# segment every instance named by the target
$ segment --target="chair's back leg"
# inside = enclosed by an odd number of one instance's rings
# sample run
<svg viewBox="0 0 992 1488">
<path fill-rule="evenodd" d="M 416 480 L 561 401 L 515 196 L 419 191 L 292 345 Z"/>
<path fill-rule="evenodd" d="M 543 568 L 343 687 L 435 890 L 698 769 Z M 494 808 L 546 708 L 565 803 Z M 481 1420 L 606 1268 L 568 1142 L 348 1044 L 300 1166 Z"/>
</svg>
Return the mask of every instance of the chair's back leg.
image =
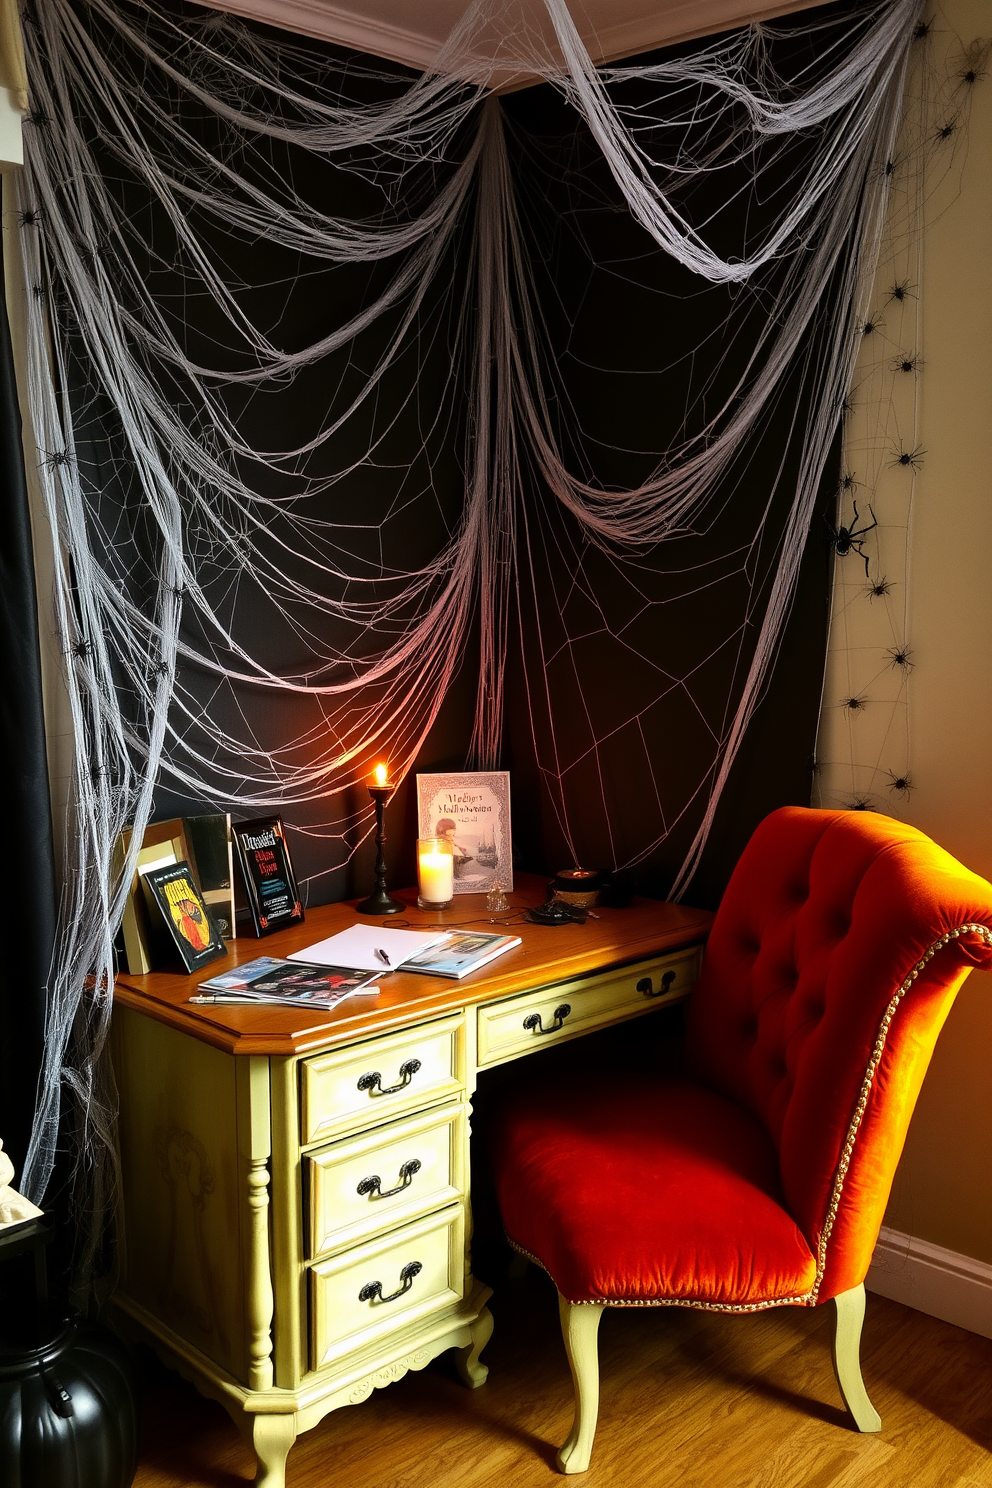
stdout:
<svg viewBox="0 0 992 1488">
<path fill-rule="evenodd" d="M 572 1304 L 559 1294 L 559 1308 L 563 1337 L 573 1378 L 575 1401 L 575 1413 L 571 1433 L 559 1452 L 557 1459 L 559 1468 L 566 1473 L 584 1472 L 588 1468 L 597 1423 L 599 1398 L 598 1331 L 604 1306 L 599 1304 Z"/>
<path fill-rule="evenodd" d="M 860 1341 L 865 1309 L 865 1287 L 861 1285 L 835 1297 L 836 1313 L 836 1326 L 833 1345 L 833 1361 L 836 1378 L 845 1404 L 860 1432 L 878 1432 L 881 1428 L 881 1419 L 872 1405 L 865 1388 L 860 1369 Z"/>
</svg>

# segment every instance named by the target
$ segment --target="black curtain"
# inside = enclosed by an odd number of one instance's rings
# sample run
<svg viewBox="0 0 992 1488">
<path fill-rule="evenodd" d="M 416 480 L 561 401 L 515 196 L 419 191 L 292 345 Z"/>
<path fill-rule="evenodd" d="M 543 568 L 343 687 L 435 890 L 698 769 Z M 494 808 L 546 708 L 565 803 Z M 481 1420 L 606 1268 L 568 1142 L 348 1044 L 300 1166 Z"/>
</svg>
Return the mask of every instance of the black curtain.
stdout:
<svg viewBox="0 0 992 1488">
<path fill-rule="evenodd" d="M 0 902 L 4 907 L 4 944 L 0 982 L 0 1136 L 19 1176 L 28 1145 L 44 1043 L 47 986 L 55 939 L 55 883 L 33 551 L 21 440 L 21 427 L 5 298 L 0 309 L 0 459 L 4 508 L 0 531 L 0 652 L 4 659 L 4 681 L 0 691 L 0 777 L 4 781 L 3 804 L 5 850 L 0 856 Z"/>
</svg>

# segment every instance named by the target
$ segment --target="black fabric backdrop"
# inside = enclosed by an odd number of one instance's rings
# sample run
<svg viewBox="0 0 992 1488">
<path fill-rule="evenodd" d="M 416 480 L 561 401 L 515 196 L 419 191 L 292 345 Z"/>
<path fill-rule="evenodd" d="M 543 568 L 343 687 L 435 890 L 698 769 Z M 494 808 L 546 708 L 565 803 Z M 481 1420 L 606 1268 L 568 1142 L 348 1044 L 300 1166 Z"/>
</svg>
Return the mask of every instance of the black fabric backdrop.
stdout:
<svg viewBox="0 0 992 1488">
<path fill-rule="evenodd" d="M 532 237 L 554 358 L 569 397 L 598 442 L 595 474 L 618 485 L 642 479 L 679 426 L 663 410 L 686 405 L 714 376 L 731 377 L 734 369 L 716 332 L 732 303 L 732 290 L 703 286 L 654 247 L 625 211 L 588 138 L 551 89 L 541 86 L 504 99 L 525 222 Z M 382 550 L 373 532 L 369 555 L 425 556 L 459 509 L 463 493 L 461 408 L 443 408 L 453 312 L 465 278 L 465 242 L 421 317 L 430 343 L 420 371 L 419 404 L 394 417 L 410 385 L 412 358 L 402 357 L 383 383 L 376 414 L 388 428 L 374 471 L 361 470 L 338 487 L 318 515 L 375 522 L 419 488 L 431 493 L 392 518 Z M 816 517 L 780 656 L 722 802 L 709 847 L 687 900 L 715 904 L 746 838 L 762 816 L 781 803 L 808 803 L 827 626 L 830 556 L 826 525 Z M 237 241 L 204 217 L 201 230 L 272 337 L 285 346 L 311 339 L 377 292 L 384 269 L 307 267 L 267 243 Z M 666 600 L 679 590 L 680 570 L 724 556 L 754 524 L 783 458 L 786 467 L 771 526 L 788 508 L 796 465 L 793 431 L 807 395 L 796 375 L 748 448 L 745 465 L 733 474 L 733 501 L 713 529 L 646 557 L 638 573 L 652 600 Z M 541 737 L 535 752 L 525 720 L 521 669 L 534 658 L 510 648 L 508 725 L 503 765 L 512 771 L 515 855 L 520 868 L 551 872 L 569 861 L 540 773 Z M 92 387 L 77 343 L 75 402 L 81 467 L 118 535 L 129 528 L 134 546 L 136 598 L 149 578 L 147 539 L 121 462 L 112 412 Z M 229 406 L 267 447 L 291 442 L 326 416 L 328 387 L 352 388 L 388 329 L 388 319 L 350 354 L 300 375 L 289 389 L 230 395 Z M 139 181 L 122 179 L 117 163 L 105 165 L 120 194 L 122 221 L 153 225 L 156 252 L 147 274 L 163 309 L 185 332 L 192 355 L 208 347 L 215 366 L 222 351 L 208 305 L 192 302 L 187 286 L 171 270 L 169 232 Z M 622 736 L 602 754 L 607 800 L 591 804 L 580 816 L 578 854 L 588 867 L 610 863 L 605 812 L 622 851 L 632 851 L 643 828 L 645 796 Z M 659 623 L 649 639 L 652 663 L 678 673 L 740 619 L 742 582 L 731 571 L 676 624 Z M 475 688 L 475 653 L 472 648 L 416 765 L 423 772 L 464 766 Z M 692 772 L 699 745 L 681 704 L 654 708 L 647 734 L 656 776 L 675 802 Z M 331 851 L 319 837 L 297 833 L 291 838 L 300 878 L 312 877 L 309 902 L 322 903 L 368 890 L 373 846 L 366 842 L 348 867 L 328 873 Z M 258 172 L 286 171 L 311 200 L 369 211 L 363 183 L 332 166 L 270 144 Z M 243 693 L 225 702 L 187 668 L 183 680 L 213 709 L 248 710 L 260 736 L 275 742 L 311 722 L 299 701 Z M 244 605 L 232 619 L 241 640 L 272 667 L 299 667 L 288 636 L 263 605 Z M 393 884 L 413 881 L 416 826 L 412 781 L 390 804 L 388 857 Z M 607 726 L 617 687 L 638 688 L 642 679 L 618 674 L 609 655 L 592 650 L 583 659 L 583 689 L 600 726 Z M 637 872 L 642 891 L 663 897 L 692 837 L 699 813 L 688 818 Z M 163 777 L 157 797 L 157 816 L 210 808 L 188 799 Z M 582 712 L 573 688 L 555 693 L 555 720 L 566 731 Z M 289 825 L 305 829 L 329 814 L 320 802 L 283 811 Z M 716 671 L 700 693 L 717 718 L 725 706 L 726 676 Z M 342 465 L 369 431 L 366 425 L 334 445 L 333 458 Z M 209 139 L 218 126 L 184 99 L 175 103 Z M 689 350 L 700 343 L 719 347 L 710 365 L 698 357 L 690 374 Z M 830 299 L 810 333 L 812 353 L 835 304 Z M 566 627 L 583 621 L 578 612 L 543 618 Z M 836 459 L 824 479 L 824 503 L 836 487 Z M 760 214 L 761 204 L 749 199 L 736 209 Z M 423 428 L 434 428 L 428 450 L 421 450 Z M 610 449 L 610 442 L 631 445 L 634 455 Z M 272 477 L 254 472 L 263 490 Z M 659 358 L 672 370 L 653 373 Z M 525 499 L 547 501 L 536 488 Z"/>
<path fill-rule="evenodd" d="M 3 657 L 3 684 L 0 688 L 0 777 L 3 781 L 4 852 L 0 855 L 0 902 L 4 909 L 4 946 L 0 979 L 0 1135 L 19 1175 L 29 1140 L 44 1039 L 47 986 L 55 937 L 55 884 L 32 540 L 21 444 L 21 428 L 5 300 L 0 307 L 0 477 L 3 493 L 3 514 L 0 523 L 0 653 Z"/>
</svg>

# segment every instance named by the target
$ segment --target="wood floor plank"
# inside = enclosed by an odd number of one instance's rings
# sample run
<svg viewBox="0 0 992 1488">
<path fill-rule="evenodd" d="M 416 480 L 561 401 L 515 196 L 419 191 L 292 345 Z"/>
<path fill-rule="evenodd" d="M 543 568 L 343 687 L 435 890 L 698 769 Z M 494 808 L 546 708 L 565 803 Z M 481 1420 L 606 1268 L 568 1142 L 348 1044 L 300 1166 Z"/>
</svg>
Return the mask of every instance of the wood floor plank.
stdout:
<svg viewBox="0 0 992 1488">
<path fill-rule="evenodd" d="M 839 1400 L 830 1362 L 831 1309 L 791 1309 L 741 1318 L 678 1309 L 617 1309 L 607 1315 L 602 1328 L 603 1401 L 597 1442 L 583 1488 L 960 1488 L 992 1488 L 992 1342 L 874 1296 L 869 1301 L 863 1353 L 865 1380 L 883 1418 L 883 1433 L 864 1437 L 853 1430 Z M 571 1422 L 571 1385 L 560 1337 L 554 1289 L 533 1267 L 522 1281 L 499 1288 L 495 1304 L 496 1330 L 486 1355 L 492 1371 L 485 1388 L 466 1392 L 445 1359 L 374 1394 L 360 1406 L 336 1412 L 298 1441 L 289 1458 L 287 1488 L 553 1488 L 563 1482 L 553 1460 Z M 155 1363 L 144 1366 L 143 1434 L 135 1488 L 241 1488 L 252 1480 L 252 1458 L 223 1410 Z"/>
</svg>

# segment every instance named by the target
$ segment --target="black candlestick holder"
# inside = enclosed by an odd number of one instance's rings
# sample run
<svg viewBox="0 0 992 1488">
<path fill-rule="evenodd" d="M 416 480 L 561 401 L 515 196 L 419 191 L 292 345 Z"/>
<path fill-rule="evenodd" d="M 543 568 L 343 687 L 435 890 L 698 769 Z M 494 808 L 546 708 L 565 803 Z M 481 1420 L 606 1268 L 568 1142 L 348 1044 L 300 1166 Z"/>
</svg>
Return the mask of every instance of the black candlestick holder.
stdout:
<svg viewBox="0 0 992 1488">
<path fill-rule="evenodd" d="M 368 789 L 375 806 L 376 818 L 376 831 L 375 840 L 377 851 L 375 866 L 376 887 L 372 894 L 355 907 L 358 913 L 376 916 L 396 914 L 407 910 L 408 906 L 389 895 L 386 885 L 386 865 L 384 851 L 386 836 L 384 821 L 385 806 L 393 791 L 393 785 L 369 785 Z"/>
</svg>

